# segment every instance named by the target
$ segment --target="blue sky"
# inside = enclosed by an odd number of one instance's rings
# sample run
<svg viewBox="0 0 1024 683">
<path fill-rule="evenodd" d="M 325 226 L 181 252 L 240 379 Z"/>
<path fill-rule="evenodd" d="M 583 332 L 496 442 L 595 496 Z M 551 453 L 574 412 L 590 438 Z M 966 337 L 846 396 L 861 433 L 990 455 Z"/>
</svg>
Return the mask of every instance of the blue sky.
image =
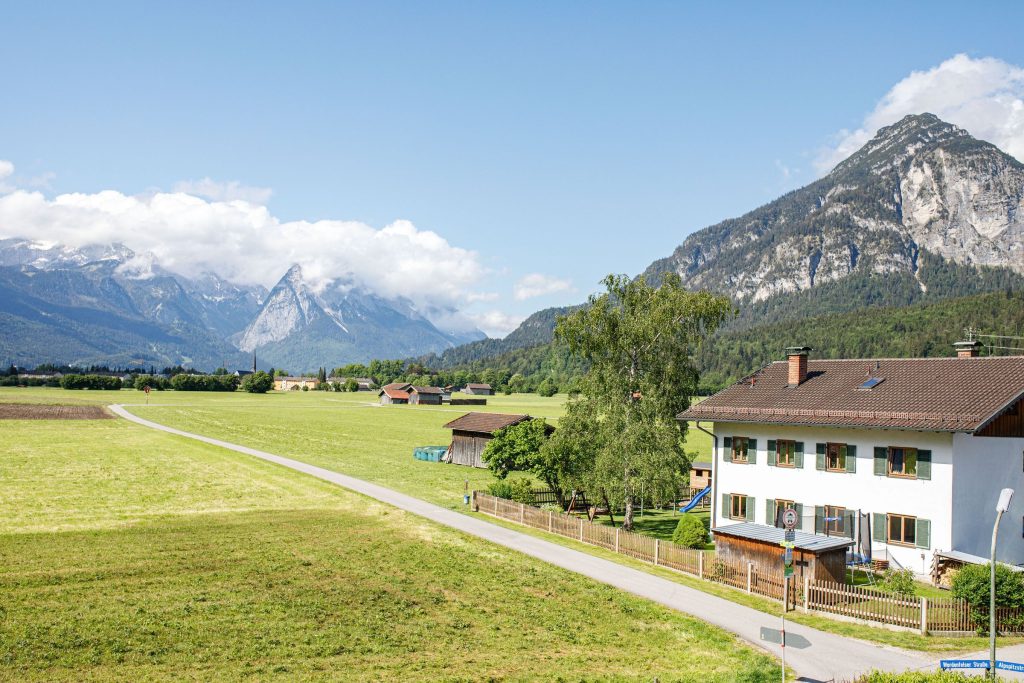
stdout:
<svg viewBox="0 0 1024 683">
<path fill-rule="evenodd" d="M 994 83 L 979 97 L 1001 102 L 1020 97 L 1024 6 L 1012 2 L 981 7 L 958 4 L 706 3 L 696 8 L 679 3 L 163 3 L 52 3 L 8 4 L 0 30 L 0 58 L 5 65 L 0 113 L 0 158 L 12 166 L 0 191 L 39 192 L 48 201 L 68 192 L 90 195 L 106 190 L 140 197 L 177 190 L 221 200 L 242 197 L 264 205 L 277 222 L 261 223 L 261 239 L 239 239 L 225 250 L 279 250 L 283 260 L 304 258 L 283 241 L 304 239 L 301 229 L 274 229 L 279 223 L 328 221 L 323 230 L 345 230 L 356 222 L 370 227 L 336 243 L 314 232 L 329 257 L 347 268 L 355 257 L 376 262 L 353 268 L 390 294 L 410 295 L 394 281 L 375 280 L 374 270 L 391 268 L 414 280 L 418 259 L 437 261 L 450 271 L 462 258 L 471 262 L 457 278 L 422 301 L 458 307 L 495 335 L 537 308 L 581 301 L 607 272 L 637 273 L 701 227 L 744 212 L 817 177 L 836 146 L 904 107 L 927 101 L 962 114 L 971 131 L 1007 147 L 1024 134 L 1005 114 L 969 114 L 940 77 L 916 84 L 937 91 L 884 107 L 883 97 L 913 73 L 933 71 L 960 53 L 968 60 L 993 59 L 1006 68 L 983 71 Z M 37 214 L 0 211 L 0 234 L 66 237 L 68 227 L 54 228 Z M 359 239 L 382 242 L 373 231 L 407 220 L 384 244 L 395 253 L 363 246 Z M 85 236 L 98 210 L 94 202 L 79 221 Z M 338 276 L 322 261 L 310 263 L 315 276 Z M 174 262 L 173 247 L 158 243 L 155 253 Z M 188 240 L 187 231 L 168 231 L 167 241 Z M 273 280 L 273 268 L 266 264 L 255 279 Z M 434 231 L 444 244 L 426 243 L 423 232 Z"/>
</svg>

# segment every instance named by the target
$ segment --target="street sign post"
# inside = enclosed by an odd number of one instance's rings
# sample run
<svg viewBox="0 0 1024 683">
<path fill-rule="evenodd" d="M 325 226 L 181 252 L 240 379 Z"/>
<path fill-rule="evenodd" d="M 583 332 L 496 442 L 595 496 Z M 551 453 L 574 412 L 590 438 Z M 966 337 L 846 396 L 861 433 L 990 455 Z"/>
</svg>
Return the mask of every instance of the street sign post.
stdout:
<svg viewBox="0 0 1024 683">
<path fill-rule="evenodd" d="M 965 659 L 951 659 L 947 660 L 940 660 L 940 667 L 942 670 L 963 669 L 989 669 L 989 660 Z M 997 665 L 1002 662 L 997 662 Z"/>
<path fill-rule="evenodd" d="M 1009 662 L 997 660 L 996 663 L 996 669 L 1017 672 L 1024 672 L 1024 664 L 1013 662 Z"/>
<path fill-rule="evenodd" d="M 798 521 L 798 514 L 794 508 L 786 508 L 783 513 L 783 525 L 788 530 L 794 529 Z"/>
</svg>

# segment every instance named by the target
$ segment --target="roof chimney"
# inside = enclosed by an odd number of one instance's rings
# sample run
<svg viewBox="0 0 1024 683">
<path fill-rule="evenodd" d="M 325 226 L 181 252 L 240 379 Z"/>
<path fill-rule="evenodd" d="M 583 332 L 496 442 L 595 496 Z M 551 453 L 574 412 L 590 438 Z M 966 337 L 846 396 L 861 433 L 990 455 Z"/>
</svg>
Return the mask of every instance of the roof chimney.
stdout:
<svg viewBox="0 0 1024 683">
<path fill-rule="evenodd" d="M 795 346 L 786 348 L 788 363 L 788 387 L 796 387 L 803 383 L 807 378 L 807 360 L 808 354 L 812 349 L 808 347 Z"/>
<path fill-rule="evenodd" d="M 981 344 L 977 341 L 961 341 L 955 343 L 954 346 L 957 349 L 957 358 L 964 358 L 979 357 Z"/>
</svg>

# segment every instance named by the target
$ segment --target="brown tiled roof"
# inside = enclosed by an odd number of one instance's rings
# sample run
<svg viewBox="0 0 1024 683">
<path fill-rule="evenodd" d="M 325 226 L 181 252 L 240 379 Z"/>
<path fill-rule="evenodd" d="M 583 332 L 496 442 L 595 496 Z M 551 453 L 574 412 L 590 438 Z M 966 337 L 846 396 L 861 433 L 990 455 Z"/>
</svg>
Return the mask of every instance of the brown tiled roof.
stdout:
<svg viewBox="0 0 1024 683">
<path fill-rule="evenodd" d="M 678 419 L 730 422 L 819 426 L 885 428 L 948 432 L 975 432 L 1024 396 L 1024 356 L 1005 357 L 939 358 L 860 360 L 808 360 L 806 381 L 797 387 L 787 387 L 787 361 L 778 361 L 679 414 Z M 884 378 L 873 389 L 858 389 L 870 377 Z"/>
<path fill-rule="evenodd" d="M 388 389 L 392 390 L 405 391 L 413 385 L 406 383 L 400 383 L 396 382 L 384 385 L 383 389 Z"/>
<path fill-rule="evenodd" d="M 410 388 L 410 393 L 414 392 L 422 394 L 444 394 L 443 390 L 437 387 L 430 387 L 414 386 Z"/>
<path fill-rule="evenodd" d="M 379 395 L 384 394 L 393 399 L 409 399 L 409 393 L 398 389 L 391 388 L 390 385 L 384 387 L 380 390 Z"/>
<path fill-rule="evenodd" d="M 463 431 L 493 434 L 499 429 L 531 419 L 530 415 L 517 415 L 475 412 L 471 412 L 444 425 L 444 428 Z"/>
</svg>

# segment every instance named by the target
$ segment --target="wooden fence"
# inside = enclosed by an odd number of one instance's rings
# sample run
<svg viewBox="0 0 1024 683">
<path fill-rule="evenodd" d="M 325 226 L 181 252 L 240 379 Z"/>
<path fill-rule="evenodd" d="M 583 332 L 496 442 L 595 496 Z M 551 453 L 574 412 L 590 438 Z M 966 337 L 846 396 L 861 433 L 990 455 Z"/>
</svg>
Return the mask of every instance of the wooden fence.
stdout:
<svg viewBox="0 0 1024 683">
<path fill-rule="evenodd" d="M 643 561 L 677 570 L 690 575 L 782 602 L 786 583 L 781 569 L 773 571 L 749 562 L 730 561 L 700 550 L 690 549 L 644 535 L 596 523 L 574 515 L 547 510 L 473 491 L 474 510 L 596 546 Z M 802 582 L 790 579 L 787 608 L 835 615 L 919 631 L 923 633 L 970 634 L 987 627 L 987 616 L 982 624 L 976 624 L 966 602 L 957 599 L 909 597 L 863 587 L 806 579 Z M 1024 634 L 1024 610 L 999 608 L 997 612 L 997 630 L 1001 633 Z"/>
</svg>

